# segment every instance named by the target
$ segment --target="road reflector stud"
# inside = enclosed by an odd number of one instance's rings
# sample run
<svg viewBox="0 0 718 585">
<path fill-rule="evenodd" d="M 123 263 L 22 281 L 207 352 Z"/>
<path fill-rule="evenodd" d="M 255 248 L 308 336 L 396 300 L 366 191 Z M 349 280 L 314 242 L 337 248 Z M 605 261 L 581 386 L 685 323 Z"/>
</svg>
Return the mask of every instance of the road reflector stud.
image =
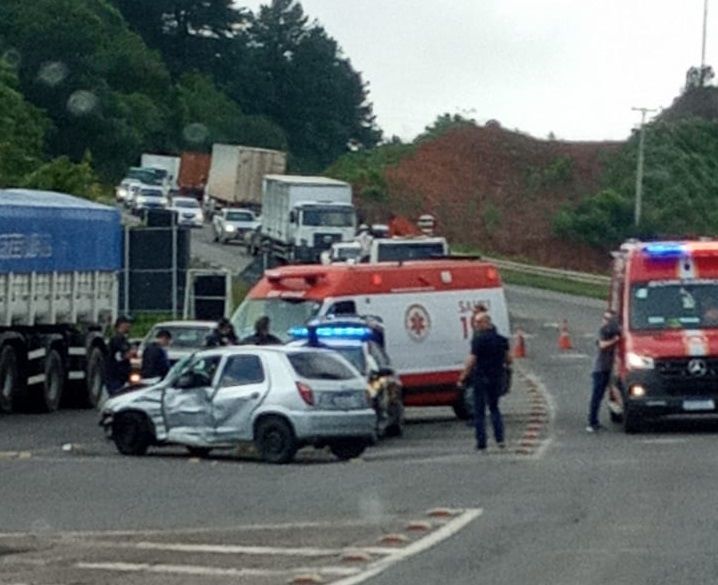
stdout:
<svg viewBox="0 0 718 585">
<path fill-rule="evenodd" d="M 408 543 L 410 539 L 406 535 L 398 533 L 392 533 L 382 536 L 379 540 L 379 542 L 385 544 L 391 544 L 395 545 Z"/>
<path fill-rule="evenodd" d="M 422 521 L 413 521 L 408 523 L 406 527 L 407 530 L 420 532 L 421 531 L 429 531 L 432 527 L 431 523 Z"/>
<path fill-rule="evenodd" d="M 525 447 L 521 447 L 516 450 L 517 455 L 518 454 L 523 455 L 529 455 L 533 453 L 533 450 L 529 448 Z"/>
<path fill-rule="evenodd" d="M 344 562 L 356 563 L 365 562 L 369 562 L 373 559 L 367 552 L 359 550 L 350 550 L 344 552 L 341 556 L 341 560 Z"/>
<path fill-rule="evenodd" d="M 195 464 L 200 462 L 200 458 L 196 457 L 192 457 L 188 459 L 188 462 L 191 463 Z"/>
<path fill-rule="evenodd" d="M 287 582 L 294 585 L 307 585 L 320 584 L 324 582 L 321 576 L 317 574 L 301 574 L 293 577 L 293 578 Z"/>
<path fill-rule="evenodd" d="M 537 432 L 541 431 L 544 425 L 542 423 L 536 422 L 532 422 L 527 425 L 526 430 L 528 432 Z"/>
</svg>

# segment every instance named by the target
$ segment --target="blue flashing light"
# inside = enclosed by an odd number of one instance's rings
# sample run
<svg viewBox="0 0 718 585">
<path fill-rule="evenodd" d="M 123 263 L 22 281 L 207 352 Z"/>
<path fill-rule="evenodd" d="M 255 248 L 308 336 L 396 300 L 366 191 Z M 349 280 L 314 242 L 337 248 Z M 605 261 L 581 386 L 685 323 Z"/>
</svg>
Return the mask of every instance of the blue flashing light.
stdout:
<svg viewBox="0 0 718 585">
<path fill-rule="evenodd" d="M 353 326 L 327 326 L 317 326 L 314 330 L 317 338 L 322 339 L 367 340 L 372 339 L 374 334 L 371 328 L 367 327 Z M 308 339 L 310 336 L 310 331 L 308 327 L 294 327 L 289 330 L 289 334 L 296 339 Z"/>
<path fill-rule="evenodd" d="M 686 251 L 683 244 L 675 242 L 659 242 L 648 244 L 644 247 L 644 252 L 650 257 L 656 259 L 670 259 L 679 258 L 685 255 Z"/>
</svg>

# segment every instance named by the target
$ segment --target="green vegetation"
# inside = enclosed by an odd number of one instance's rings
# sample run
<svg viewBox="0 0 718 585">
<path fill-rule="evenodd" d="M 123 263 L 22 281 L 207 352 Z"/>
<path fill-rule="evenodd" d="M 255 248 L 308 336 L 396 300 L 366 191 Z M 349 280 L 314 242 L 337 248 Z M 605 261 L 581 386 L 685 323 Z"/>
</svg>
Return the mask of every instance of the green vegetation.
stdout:
<svg viewBox="0 0 718 585">
<path fill-rule="evenodd" d="M 607 286 L 576 282 L 558 278 L 528 274 L 516 271 L 502 269 L 500 272 L 503 281 L 507 284 L 524 286 L 575 295 L 607 300 L 609 291 Z"/>
<path fill-rule="evenodd" d="M 534 192 L 543 189 L 561 187 L 570 181 L 573 177 L 574 169 L 573 170 L 574 160 L 570 157 L 565 155 L 556 157 L 550 164 L 545 167 L 530 167 L 526 172 L 525 182 L 529 191 Z"/>
<path fill-rule="evenodd" d="M 693 117 L 670 120 L 660 119 L 646 127 L 644 191 L 641 225 L 636 229 L 633 217 L 638 136 L 633 136 L 615 156 L 608 160 L 604 181 L 605 188 L 573 207 L 567 207 L 556 216 L 554 224 L 555 232 L 561 237 L 582 241 L 594 246 L 607 249 L 630 237 L 644 238 L 713 235 L 718 231 L 718 122 Z"/>
<path fill-rule="evenodd" d="M 92 196 L 97 180 L 86 173 L 96 171 L 105 182 L 117 181 L 129 166 L 136 164 L 142 152 L 177 153 L 183 150 L 208 151 L 215 141 L 289 150 L 292 169 L 301 172 L 319 172 L 347 150 L 347 143 L 371 147 L 380 139 L 364 83 L 336 43 L 318 23 L 309 20 L 296 0 L 273 0 L 254 14 L 228 0 L 5 0 L 0 3 L 0 186 L 36 184 L 59 189 L 72 185 L 75 193 Z"/>
</svg>

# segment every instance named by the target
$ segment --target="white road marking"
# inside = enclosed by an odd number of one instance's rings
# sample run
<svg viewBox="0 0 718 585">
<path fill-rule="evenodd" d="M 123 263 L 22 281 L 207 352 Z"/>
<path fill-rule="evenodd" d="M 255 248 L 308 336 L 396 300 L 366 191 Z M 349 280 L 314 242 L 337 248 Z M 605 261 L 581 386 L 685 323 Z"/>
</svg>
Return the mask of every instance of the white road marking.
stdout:
<svg viewBox="0 0 718 585">
<path fill-rule="evenodd" d="M 154 542 L 139 542 L 134 544 L 124 542 L 118 546 L 149 550 L 196 553 L 261 555 L 281 556 L 312 557 L 338 556 L 348 551 L 360 550 L 383 555 L 392 554 L 396 549 L 374 547 L 370 549 L 359 547 L 348 549 L 305 547 L 280 547 L 236 545 L 194 544 Z M 108 543 L 108 546 L 117 547 L 119 543 Z"/>
<path fill-rule="evenodd" d="M 343 577 L 357 574 L 360 569 L 334 566 L 320 567 L 302 567 L 283 570 L 271 569 L 241 568 L 222 568 L 198 565 L 183 565 L 113 562 L 99 562 L 95 563 L 81 562 L 75 564 L 75 568 L 89 570 L 144 573 L 186 575 L 215 577 L 219 576 L 230 577 L 283 577 L 310 572 L 328 576 Z"/>
<path fill-rule="evenodd" d="M 590 359 L 589 355 L 582 353 L 573 352 L 569 353 L 552 354 L 551 359 L 563 360 L 580 359 Z"/>
<path fill-rule="evenodd" d="M 653 439 L 643 439 L 638 442 L 645 444 L 670 445 L 668 444 L 681 444 L 689 442 L 684 438 L 657 438 Z"/>
<path fill-rule="evenodd" d="M 483 513 L 483 509 L 468 509 L 425 537 L 398 550 L 393 554 L 371 564 L 364 570 L 356 574 L 333 582 L 332 585 L 356 585 L 364 582 L 382 573 L 393 566 L 405 560 L 429 549 L 439 544 L 460 531 Z"/>
</svg>

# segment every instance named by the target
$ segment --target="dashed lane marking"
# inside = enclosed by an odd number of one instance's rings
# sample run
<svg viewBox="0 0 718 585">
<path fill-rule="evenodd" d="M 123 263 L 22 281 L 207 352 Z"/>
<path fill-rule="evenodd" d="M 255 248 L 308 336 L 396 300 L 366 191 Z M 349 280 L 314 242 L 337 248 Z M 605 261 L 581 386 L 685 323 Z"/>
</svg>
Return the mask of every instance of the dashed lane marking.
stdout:
<svg viewBox="0 0 718 585">
<path fill-rule="evenodd" d="M 551 359 L 562 360 L 570 360 L 572 359 L 577 360 L 590 359 L 591 356 L 587 354 L 574 352 L 564 353 L 550 355 Z"/>
<path fill-rule="evenodd" d="M 394 553 L 369 565 L 358 573 L 335 581 L 332 585 L 356 585 L 364 582 L 384 572 L 393 566 L 435 546 L 459 532 L 483 513 L 483 509 L 468 509 L 452 519 L 432 533 L 398 550 Z"/>
</svg>

